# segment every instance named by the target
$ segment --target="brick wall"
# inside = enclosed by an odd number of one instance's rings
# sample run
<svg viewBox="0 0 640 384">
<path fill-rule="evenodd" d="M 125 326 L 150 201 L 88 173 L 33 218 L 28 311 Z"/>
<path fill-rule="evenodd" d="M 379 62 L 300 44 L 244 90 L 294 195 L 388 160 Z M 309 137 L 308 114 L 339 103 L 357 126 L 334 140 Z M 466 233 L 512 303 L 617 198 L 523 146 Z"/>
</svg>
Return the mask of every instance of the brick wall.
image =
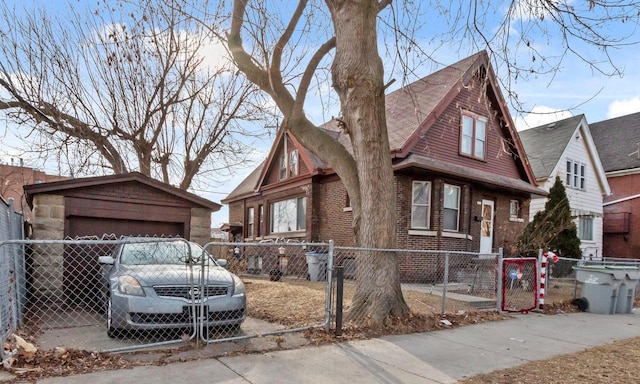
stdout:
<svg viewBox="0 0 640 384">
<path fill-rule="evenodd" d="M 604 219 L 606 223 L 612 217 L 610 213 L 630 213 L 629 233 L 605 233 L 603 237 L 603 257 L 626 258 L 640 258 L 640 197 L 622 202 L 610 205 L 604 207 Z M 607 178 L 613 194 L 605 198 L 605 202 L 609 201 L 613 201 L 638 194 L 640 190 L 640 174 L 635 174 L 631 175 Z"/>
<path fill-rule="evenodd" d="M 317 206 L 315 211 L 317 218 L 317 241 L 323 241 L 334 240 L 336 245 L 347 246 L 355 246 L 355 237 L 352 228 L 353 217 L 352 212 L 347 206 L 347 193 L 345 188 L 341 181 L 335 176 L 316 185 L 317 195 Z"/>
</svg>

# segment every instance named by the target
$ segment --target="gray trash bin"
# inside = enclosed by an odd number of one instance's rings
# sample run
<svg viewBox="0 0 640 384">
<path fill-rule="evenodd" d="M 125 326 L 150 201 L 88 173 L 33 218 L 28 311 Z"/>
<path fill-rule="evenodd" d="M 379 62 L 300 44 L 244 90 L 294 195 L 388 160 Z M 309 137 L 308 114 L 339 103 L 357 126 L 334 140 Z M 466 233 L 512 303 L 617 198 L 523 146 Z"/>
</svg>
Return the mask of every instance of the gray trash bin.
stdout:
<svg viewBox="0 0 640 384">
<path fill-rule="evenodd" d="M 606 314 L 625 313 L 627 314 L 632 312 L 636 288 L 640 279 L 640 268 L 629 266 L 574 266 L 576 273 L 576 280 L 582 283 L 582 296 L 587 299 L 588 303 L 587 311 L 591 313 Z"/>
<path fill-rule="evenodd" d="M 326 271 L 328 256 L 328 251 L 311 251 L 305 253 L 308 267 L 308 280 L 313 281 L 320 281 L 326 279 Z"/>
</svg>

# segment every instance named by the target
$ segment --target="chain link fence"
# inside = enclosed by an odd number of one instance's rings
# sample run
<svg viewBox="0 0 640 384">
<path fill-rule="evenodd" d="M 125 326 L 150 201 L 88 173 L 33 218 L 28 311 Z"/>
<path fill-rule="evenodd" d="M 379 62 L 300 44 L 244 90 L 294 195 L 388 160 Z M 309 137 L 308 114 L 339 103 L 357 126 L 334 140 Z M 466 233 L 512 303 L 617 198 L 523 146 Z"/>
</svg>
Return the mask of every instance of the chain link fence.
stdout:
<svg viewBox="0 0 640 384">
<path fill-rule="evenodd" d="M 0 243 L 4 276 L 0 285 L 2 335 L 5 340 L 18 331 L 35 337 L 40 348 L 49 349 L 61 347 L 104 352 L 114 352 L 192 342 L 213 343 L 274 335 L 328 326 L 330 296 L 327 281 L 330 276 L 331 266 L 327 244 L 276 243 L 249 244 L 245 243 L 210 243 L 203 246 L 182 239 L 130 237 L 114 240 L 112 235 L 102 239 L 46 240 L 11 240 Z"/>
<path fill-rule="evenodd" d="M 429 315 L 433 314 L 458 313 L 488 309 L 496 309 L 497 265 L 498 254 L 483 254 L 470 252 L 395 249 L 386 250 L 335 246 L 335 264 L 343 268 L 345 278 L 343 290 L 343 307 L 346 314 L 350 311 L 355 293 L 355 279 L 358 269 L 368 267 L 359 264 L 370 262 L 374 257 L 393 257 L 398 266 L 402 292 L 405 300 L 413 312 Z M 352 317 L 358 318 L 360 314 L 348 314 Z M 364 271 L 362 276 L 367 276 L 368 271 Z"/>
<path fill-rule="evenodd" d="M 16 245 L 0 246 L 0 331 L 4 341 L 16 329 L 21 321 L 21 314 L 17 309 L 17 301 L 20 296 L 24 294 L 26 284 L 25 275 L 24 264 L 11 256 L 19 251 L 20 247 Z M 23 215 L 15 212 L 12 198 L 8 202 L 0 198 L 0 243 L 15 240 L 22 240 L 24 237 L 24 232 Z"/>
</svg>

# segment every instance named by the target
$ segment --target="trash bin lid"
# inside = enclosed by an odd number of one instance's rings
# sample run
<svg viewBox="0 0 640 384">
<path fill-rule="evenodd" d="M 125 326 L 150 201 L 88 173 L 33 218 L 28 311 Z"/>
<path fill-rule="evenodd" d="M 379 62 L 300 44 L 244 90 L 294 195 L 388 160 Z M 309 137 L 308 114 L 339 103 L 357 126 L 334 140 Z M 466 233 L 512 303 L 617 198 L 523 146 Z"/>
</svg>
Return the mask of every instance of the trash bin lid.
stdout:
<svg viewBox="0 0 640 384">
<path fill-rule="evenodd" d="M 612 265 L 587 265 L 585 266 L 573 266 L 572 268 L 575 270 L 589 272 L 609 274 L 616 280 L 622 280 L 626 278 L 633 280 L 640 280 L 640 268 L 634 266 Z"/>
</svg>

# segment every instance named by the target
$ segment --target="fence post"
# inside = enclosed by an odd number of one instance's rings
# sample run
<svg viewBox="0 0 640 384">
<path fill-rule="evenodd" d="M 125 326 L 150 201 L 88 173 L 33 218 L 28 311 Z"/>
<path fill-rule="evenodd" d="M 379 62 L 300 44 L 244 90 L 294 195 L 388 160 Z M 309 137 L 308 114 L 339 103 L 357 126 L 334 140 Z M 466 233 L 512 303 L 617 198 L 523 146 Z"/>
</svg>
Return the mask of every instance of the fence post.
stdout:
<svg viewBox="0 0 640 384">
<path fill-rule="evenodd" d="M 443 315 L 445 313 L 446 305 L 446 297 L 448 280 L 449 268 L 450 255 L 448 251 L 445 254 L 445 266 L 443 282 L 442 299 L 442 309 L 441 311 Z"/>
<path fill-rule="evenodd" d="M 325 301 L 325 331 L 328 333 L 330 330 L 332 310 L 332 290 L 333 280 L 334 258 L 334 241 L 330 239 L 329 243 L 326 278 L 327 278 L 326 290 Z"/>
<path fill-rule="evenodd" d="M 339 338 L 342 334 L 343 310 L 343 300 L 344 270 L 344 266 L 336 266 L 336 307 L 335 336 Z"/>
<path fill-rule="evenodd" d="M 496 300 L 496 308 L 498 313 L 502 313 L 503 293 L 503 272 L 502 274 L 503 268 L 503 248 L 499 248 L 499 251 L 497 257 L 496 276 L 497 282 L 496 291 L 497 289 Z"/>
</svg>

